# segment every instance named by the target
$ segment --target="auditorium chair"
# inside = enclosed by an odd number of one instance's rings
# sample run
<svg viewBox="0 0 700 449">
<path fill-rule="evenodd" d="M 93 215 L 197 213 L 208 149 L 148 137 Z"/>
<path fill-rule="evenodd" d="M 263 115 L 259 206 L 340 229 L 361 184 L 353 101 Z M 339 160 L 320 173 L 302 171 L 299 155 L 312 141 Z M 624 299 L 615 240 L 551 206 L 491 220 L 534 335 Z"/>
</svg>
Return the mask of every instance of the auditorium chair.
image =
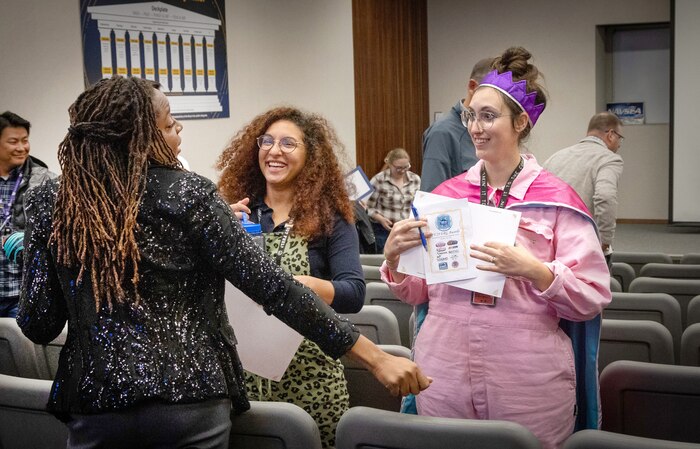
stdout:
<svg viewBox="0 0 700 449">
<path fill-rule="evenodd" d="M 680 345 L 682 332 L 681 312 L 679 302 L 673 297 L 664 293 L 643 293 L 613 292 L 611 303 L 603 310 L 603 319 L 642 320 L 657 321 L 669 330 L 672 337 L 676 362 L 679 360 Z"/>
<path fill-rule="evenodd" d="M 354 407 L 344 414 L 338 425 L 336 437 L 336 449 L 541 449 L 541 445 L 535 436 L 526 428 L 516 423 L 496 420 L 476 420 L 410 415 L 364 407 Z"/>
<path fill-rule="evenodd" d="M 30 449 L 34 448 L 49 449 L 65 449 L 68 436 L 67 426 L 46 411 L 46 407 L 52 383 L 48 380 L 25 378 L 0 374 L 0 449 Z"/>
<path fill-rule="evenodd" d="M 690 443 L 685 443 L 667 440 L 663 440 L 640 437 L 598 430 L 586 429 L 575 433 L 565 441 L 563 449 L 698 449 L 698 445 Z"/>
<path fill-rule="evenodd" d="M 683 328 L 687 327 L 687 311 L 690 300 L 695 296 L 700 295 L 700 279 L 676 279 L 664 278 L 638 277 L 632 281 L 629 290 L 631 292 L 643 292 L 647 293 L 652 292 L 665 293 L 669 294 L 678 300 L 681 307 L 681 311 Z"/>
<path fill-rule="evenodd" d="M 401 344 L 410 348 L 411 336 L 408 327 L 409 318 L 413 310 L 412 306 L 401 301 L 392 293 L 387 285 L 382 282 L 367 282 L 364 305 L 380 305 L 385 307 L 391 311 L 396 316 L 399 326 Z"/>
<path fill-rule="evenodd" d="M 618 262 L 623 262 L 628 264 L 634 268 L 636 277 L 638 276 L 642 266 L 648 263 L 673 263 L 671 256 L 667 254 L 659 252 L 626 252 L 614 251 L 612 254 L 611 259 L 613 263 Z"/>
<path fill-rule="evenodd" d="M 698 420 L 700 416 L 700 369 L 694 367 L 621 360 L 612 363 L 605 368 L 600 377 L 600 387 L 602 410 L 602 430 L 642 437 L 693 443 L 700 443 L 700 428 Z"/>
<path fill-rule="evenodd" d="M 357 313 L 351 314 L 340 314 L 355 325 L 363 335 L 376 344 L 401 345 L 399 329 L 399 325 L 395 315 L 390 310 L 383 306 L 375 305 L 364 305 L 362 309 Z"/>
<path fill-rule="evenodd" d="M 657 322 L 642 320 L 624 320 L 602 319 L 599 355 L 599 373 L 609 364 L 618 360 L 632 360 L 656 363 L 673 364 L 675 360 L 673 342 L 671 334 L 664 326 Z"/>
<path fill-rule="evenodd" d="M 284 402 L 267 402 L 251 401 L 251 409 L 239 415 L 232 415 L 232 425 L 229 449 L 321 449 L 321 443 L 319 430 L 313 418 L 301 408 L 296 405 Z"/>
</svg>

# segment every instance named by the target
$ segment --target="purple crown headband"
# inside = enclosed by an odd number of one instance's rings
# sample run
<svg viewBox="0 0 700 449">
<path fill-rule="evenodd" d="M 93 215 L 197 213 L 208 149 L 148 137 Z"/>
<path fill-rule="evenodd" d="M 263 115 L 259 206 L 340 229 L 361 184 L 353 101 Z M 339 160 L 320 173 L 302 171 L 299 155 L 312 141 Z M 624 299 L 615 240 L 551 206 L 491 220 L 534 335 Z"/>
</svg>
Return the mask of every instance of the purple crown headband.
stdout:
<svg viewBox="0 0 700 449">
<path fill-rule="evenodd" d="M 521 80 L 514 83 L 512 79 L 512 72 L 509 71 L 499 74 L 497 70 L 493 70 L 487 74 L 479 85 L 479 87 L 485 86 L 494 88 L 503 93 L 516 103 L 528 116 L 528 120 L 531 126 L 534 126 L 545 107 L 545 103 L 535 104 L 536 96 L 536 92 L 526 93 L 526 80 Z"/>
</svg>

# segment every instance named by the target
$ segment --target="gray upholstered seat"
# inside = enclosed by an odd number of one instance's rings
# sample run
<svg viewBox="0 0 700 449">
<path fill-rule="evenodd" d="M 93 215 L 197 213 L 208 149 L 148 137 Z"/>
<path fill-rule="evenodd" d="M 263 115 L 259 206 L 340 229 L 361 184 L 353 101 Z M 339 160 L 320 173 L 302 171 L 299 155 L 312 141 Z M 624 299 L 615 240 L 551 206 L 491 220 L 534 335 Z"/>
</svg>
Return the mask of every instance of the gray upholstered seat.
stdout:
<svg viewBox="0 0 700 449">
<path fill-rule="evenodd" d="M 611 303 L 603 310 L 603 318 L 608 319 L 639 320 L 646 320 L 658 322 L 669 330 L 673 340 L 675 360 L 679 360 L 682 327 L 680 306 L 677 300 L 670 295 L 663 293 L 643 293 L 613 292 Z"/>
<path fill-rule="evenodd" d="M 681 341 L 680 362 L 681 365 L 700 367 L 700 323 L 696 323 L 687 327 L 683 333 Z"/>
<path fill-rule="evenodd" d="M 14 318 L 10 318 L 0 317 L 0 374 L 22 377 L 38 379 L 47 377 L 40 367 L 37 356 L 37 348 L 21 331 Z"/>
<path fill-rule="evenodd" d="M 649 292 L 668 293 L 678 300 L 681 307 L 682 322 L 684 329 L 687 325 L 687 311 L 690 300 L 695 296 L 700 295 L 700 279 L 675 279 L 665 278 L 637 277 L 630 285 L 629 292 Z"/>
<path fill-rule="evenodd" d="M 628 291 L 629 285 L 636 276 L 634 269 L 632 266 L 624 262 L 613 262 L 611 268 L 611 274 L 620 284 L 622 288 L 622 291 Z"/>
<path fill-rule="evenodd" d="M 411 338 L 408 327 L 408 323 L 410 316 L 414 308 L 410 305 L 400 301 L 390 290 L 388 286 L 382 282 L 368 282 L 367 284 L 364 305 L 380 305 L 385 307 L 395 314 L 399 325 L 399 331 L 401 339 L 401 344 L 407 347 L 410 347 Z"/>
<path fill-rule="evenodd" d="M 362 267 L 364 278 L 367 283 L 372 282 L 381 282 L 380 267 L 371 265 L 362 265 Z"/>
<path fill-rule="evenodd" d="M 488 421 L 409 415 L 363 407 L 355 407 L 346 412 L 341 419 L 337 429 L 336 449 L 453 449 L 541 449 L 541 444 L 531 432 L 521 425 L 511 422 L 492 420 Z"/>
<path fill-rule="evenodd" d="M 321 443 L 319 430 L 313 418 L 301 408 L 293 404 L 281 402 L 265 402 L 251 401 L 251 409 L 242 414 L 232 416 L 232 425 L 229 449 L 321 449 Z"/>
<path fill-rule="evenodd" d="M 612 363 L 602 372 L 600 379 L 602 414 L 602 430 L 656 439 L 700 443 L 700 427 L 697 422 L 700 415 L 700 370 L 696 367 L 658 364 L 623 360 Z"/>
<path fill-rule="evenodd" d="M 52 383 L 48 380 L 17 377 L 0 374 L 0 446 L 4 449 L 24 449 L 31 448 L 54 449 L 65 449 L 68 436 L 68 431 L 65 425 L 46 411 L 46 407 Z"/>
<path fill-rule="evenodd" d="M 598 430 L 587 429 L 577 432 L 567 439 L 562 449 L 698 449 L 698 445 L 690 443 L 685 443 L 666 440 L 652 439 Z"/>
<path fill-rule="evenodd" d="M 632 360 L 665 364 L 674 364 L 674 351 L 671 333 L 664 326 L 657 322 L 642 320 L 622 320 L 604 319 L 602 323 L 599 356 L 599 371 L 603 370 L 609 364 L 618 360 Z"/>
<path fill-rule="evenodd" d="M 381 266 L 385 259 L 383 254 L 360 254 L 360 261 L 362 265 L 373 266 Z"/>
<path fill-rule="evenodd" d="M 401 345 L 401 341 L 399 331 L 399 325 L 396 317 L 390 310 L 383 306 L 377 305 L 365 305 L 358 313 L 350 314 L 342 314 L 342 316 L 350 320 L 359 329 L 362 334 L 376 344 Z"/>
<path fill-rule="evenodd" d="M 623 262 L 628 264 L 634 268 L 637 277 L 638 276 L 642 266 L 648 263 L 673 263 L 671 256 L 667 254 L 658 252 L 622 252 L 616 251 L 612 253 L 612 262 Z"/>
<path fill-rule="evenodd" d="M 652 263 L 648 263 L 641 268 L 640 272 L 640 276 L 664 278 L 685 279 L 700 279 L 700 264 L 686 264 Z"/>
<path fill-rule="evenodd" d="M 689 253 L 683 255 L 680 260 L 681 265 L 682 264 L 700 264 L 700 253 Z"/>
</svg>

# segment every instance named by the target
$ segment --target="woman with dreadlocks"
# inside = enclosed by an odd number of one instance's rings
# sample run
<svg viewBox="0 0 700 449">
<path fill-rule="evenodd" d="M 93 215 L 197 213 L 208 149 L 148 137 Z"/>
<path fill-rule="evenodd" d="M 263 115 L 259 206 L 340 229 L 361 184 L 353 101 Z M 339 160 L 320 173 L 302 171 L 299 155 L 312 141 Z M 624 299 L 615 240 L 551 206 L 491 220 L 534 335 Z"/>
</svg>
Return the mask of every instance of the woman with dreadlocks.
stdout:
<svg viewBox="0 0 700 449">
<path fill-rule="evenodd" d="M 395 394 L 417 393 L 430 382 L 412 362 L 383 353 L 345 320 L 340 320 L 320 298 L 285 273 L 250 240 L 211 181 L 182 169 L 177 161 L 180 125 L 171 115 L 167 98 L 152 82 L 136 78 L 115 77 L 100 81 L 80 95 L 69 111 L 71 126 L 58 151 L 63 177 L 34 189 L 28 196 L 25 271 L 17 321 L 25 334 L 37 343 L 47 343 L 57 336 L 68 321 L 68 333 L 47 408 L 68 424 L 68 448 L 155 447 L 228 448 L 231 407 L 238 413 L 249 408 L 233 330 L 228 323 L 223 298 L 225 278 L 334 358 L 346 353 L 363 363 Z"/>
</svg>

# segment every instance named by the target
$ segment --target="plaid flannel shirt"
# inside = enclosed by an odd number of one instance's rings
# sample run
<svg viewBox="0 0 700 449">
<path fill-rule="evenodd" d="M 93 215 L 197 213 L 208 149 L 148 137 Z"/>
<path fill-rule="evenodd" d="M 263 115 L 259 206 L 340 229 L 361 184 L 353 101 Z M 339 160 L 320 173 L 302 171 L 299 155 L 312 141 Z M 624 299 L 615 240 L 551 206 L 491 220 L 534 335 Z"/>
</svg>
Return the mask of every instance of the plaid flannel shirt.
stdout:
<svg viewBox="0 0 700 449">
<path fill-rule="evenodd" d="M 416 192 L 420 186 L 420 177 L 415 173 L 408 171 L 406 173 L 408 180 L 401 188 L 397 187 L 391 180 L 390 175 L 390 168 L 375 175 L 370 181 L 375 190 L 371 195 L 367 202 L 368 210 L 368 214 L 371 218 L 376 211 L 394 223 L 407 218 L 410 216 L 410 206 Z"/>
<path fill-rule="evenodd" d="M 0 302 L 9 299 L 15 299 L 19 297 L 21 281 L 21 264 L 12 262 L 6 258 L 4 251 L 0 249 Z M 5 210 L 5 206 L 9 201 L 20 171 L 23 167 L 21 166 L 11 172 L 9 177 L 6 179 L 0 177 L 0 213 L 2 213 L 1 224 L 7 218 L 4 214 Z M 5 227 L 0 233 L 0 237 L 6 237 L 12 229 L 12 220 L 10 219 Z M 12 212 L 10 209 L 9 213 L 11 216 Z"/>
</svg>

